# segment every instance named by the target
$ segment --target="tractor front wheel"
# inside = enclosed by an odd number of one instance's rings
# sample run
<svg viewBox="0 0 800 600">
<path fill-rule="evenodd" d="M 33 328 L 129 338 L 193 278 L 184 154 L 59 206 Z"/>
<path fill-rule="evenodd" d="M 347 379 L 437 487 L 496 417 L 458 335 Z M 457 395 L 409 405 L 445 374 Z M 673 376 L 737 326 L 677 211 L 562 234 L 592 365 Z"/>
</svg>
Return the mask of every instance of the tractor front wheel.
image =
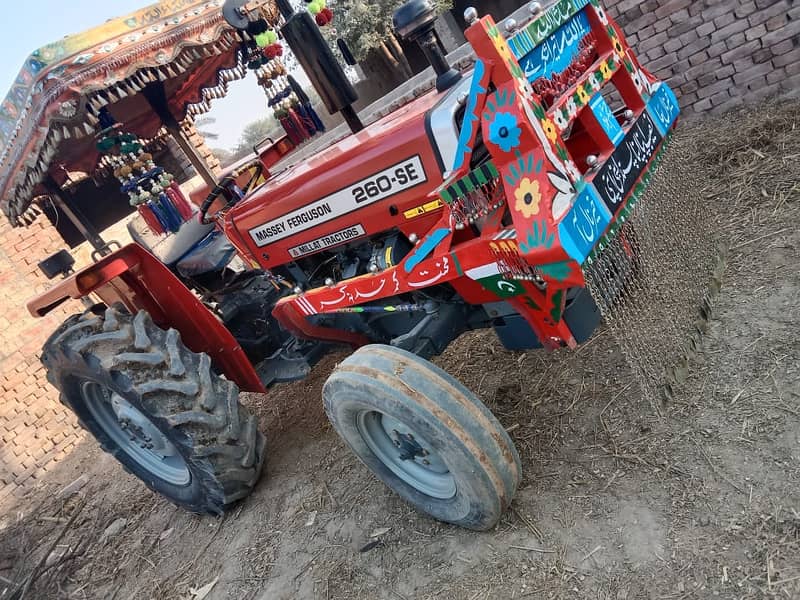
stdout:
<svg viewBox="0 0 800 600">
<path fill-rule="evenodd" d="M 254 417 L 238 403 L 238 386 L 213 373 L 208 355 L 191 352 L 183 344 L 177 331 L 159 329 L 144 310 L 133 316 L 123 310 L 108 308 L 103 317 L 89 313 L 71 316 L 45 343 L 42 358 L 49 380 L 61 393 L 61 399 L 77 416 L 82 426 L 94 436 L 105 450 L 117 458 L 127 471 L 173 502 L 194 512 L 219 514 L 235 501 L 249 494 L 258 479 L 264 457 L 265 442 Z"/>
<path fill-rule="evenodd" d="M 333 426 L 358 457 L 377 477 L 408 502 L 436 519 L 476 530 L 485 530 L 494 526 L 511 502 L 520 480 L 521 466 L 517 451 L 503 427 L 477 397 L 444 371 L 411 353 L 390 346 L 370 345 L 361 348 L 341 363 L 327 381 L 323 390 L 324 408 Z"/>
</svg>

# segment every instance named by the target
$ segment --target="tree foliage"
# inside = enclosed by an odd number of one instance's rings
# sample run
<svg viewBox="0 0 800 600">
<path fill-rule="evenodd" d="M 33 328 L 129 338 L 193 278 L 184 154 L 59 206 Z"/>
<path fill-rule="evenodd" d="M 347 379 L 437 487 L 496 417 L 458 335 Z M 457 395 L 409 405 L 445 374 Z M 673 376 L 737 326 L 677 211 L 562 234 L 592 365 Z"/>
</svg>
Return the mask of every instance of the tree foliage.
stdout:
<svg viewBox="0 0 800 600">
<path fill-rule="evenodd" d="M 213 125 L 217 122 L 215 118 L 208 116 L 205 116 L 198 118 L 194 121 L 194 125 L 197 131 L 202 137 L 208 141 L 218 140 L 219 136 L 220 135 L 205 128 Z"/>
<path fill-rule="evenodd" d="M 243 130 L 238 143 L 232 151 L 235 159 L 241 158 L 252 152 L 254 146 L 269 136 L 275 137 L 276 135 L 280 135 L 280 126 L 271 115 L 252 122 L 246 125 Z"/>
<path fill-rule="evenodd" d="M 222 168 L 225 168 L 236 161 L 233 153 L 231 150 L 222 148 L 215 148 L 217 147 L 211 149 L 212 153 L 217 159 L 219 161 Z"/>
<path fill-rule="evenodd" d="M 332 4 L 335 16 L 333 23 L 339 37 L 343 38 L 350 48 L 357 60 L 363 60 L 371 50 L 379 48 L 391 40 L 393 12 L 404 3 L 404 0 L 338 0 Z M 439 14 L 452 7 L 452 0 L 433 0 L 434 6 Z"/>
</svg>

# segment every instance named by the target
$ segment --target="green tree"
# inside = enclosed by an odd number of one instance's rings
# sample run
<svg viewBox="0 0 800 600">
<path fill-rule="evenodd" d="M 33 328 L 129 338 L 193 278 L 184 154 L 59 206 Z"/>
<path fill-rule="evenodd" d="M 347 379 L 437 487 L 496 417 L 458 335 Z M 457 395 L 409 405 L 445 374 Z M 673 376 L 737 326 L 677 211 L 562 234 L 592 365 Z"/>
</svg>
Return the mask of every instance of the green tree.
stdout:
<svg viewBox="0 0 800 600">
<path fill-rule="evenodd" d="M 268 116 L 252 122 L 246 125 L 243 130 L 238 143 L 232 150 L 234 160 L 241 158 L 253 152 L 254 146 L 268 137 L 276 137 L 280 135 L 280 126 L 272 116 Z"/>
<path fill-rule="evenodd" d="M 344 40 L 368 77 L 376 84 L 380 84 L 381 92 L 387 93 L 411 77 L 413 74 L 402 48 L 392 29 L 392 19 L 394 11 L 403 4 L 404 0 L 337 0 L 333 5 L 336 35 Z M 452 0 L 433 0 L 434 8 L 439 13 L 452 7 Z"/>
<path fill-rule="evenodd" d="M 334 5 L 335 16 L 334 23 L 338 36 L 345 40 L 353 53 L 355 58 L 360 61 L 366 59 L 372 51 L 380 51 L 398 58 L 403 54 L 392 28 L 393 12 L 403 4 L 405 0 L 337 0 Z M 434 7 L 439 14 L 452 7 L 452 0 L 433 0 Z"/>
<path fill-rule="evenodd" d="M 235 161 L 233 152 L 231 150 L 222 148 L 212 148 L 211 150 L 214 155 L 220 163 L 221 167 L 224 168 L 230 165 Z"/>
<path fill-rule="evenodd" d="M 209 141 L 215 140 L 219 138 L 219 134 L 210 131 L 205 128 L 216 123 L 216 119 L 208 116 L 203 116 L 194 121 L 195 128 L 200 135 L 205 139 Z"/>
</svg>

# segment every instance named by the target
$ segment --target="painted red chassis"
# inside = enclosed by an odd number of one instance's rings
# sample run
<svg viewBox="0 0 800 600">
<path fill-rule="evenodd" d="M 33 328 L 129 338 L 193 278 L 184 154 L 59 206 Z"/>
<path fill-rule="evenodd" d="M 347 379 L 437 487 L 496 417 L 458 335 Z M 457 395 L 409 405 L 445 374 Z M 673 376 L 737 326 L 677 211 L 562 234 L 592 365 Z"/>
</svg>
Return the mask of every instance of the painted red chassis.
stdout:
<svg viewBox="0 0 800 600">
<path fill-rule="evenodd" d="M 335 145 L 304 165 L 274 179 L 224 215 L 223 230 L 242 256 L 255 267 L 269 268 L 289 261 L 288 246 L 335 231 L 354 221 L 340 218 L 314 228 L 299 240 L 295 237 L 268 246 L 268 254 L 247 234 L 252 228 L 337 190 L 345 172 L 349 181 L 358 181 L 376 171 L 374 164 L 418 154 L 428 176 L 425 188 L 413 188 L 356 213 L 368 234 L 396 228 L 407 236 L 416 233 L 421 240 L 400 263 L 375 274 L 368 274 L 280 300 L 272 315 L 295 336 L 360 346 L 370 341 L 358 333 L 313 325 L 307 316 L 335 311 L 446 283 L 468 303 L 481 304 L 505 299 L 525 318 L 545 346 L 577 345 L 562 316 L 567 288 L 584 286 L 580 257 L 567 250 L 559 225 L 569 213 L 555 215 L 553 202 L 560 190 L 548 174 L 557 173 L 576 191 L 591 185 L 597 169 L 586 166 L 588 153 L 596 155 L 598 165 L 608 160 L 617 147 L 589 110 L 572 110 L 571 102 L 589 102 L 589 93 L 611 80 L 633 115 L 627 119 L 632 122 L 646 111 L 649 96 L 660 84 L 638 65 L 620 30 L 594 1 L 562 0 L 555 6 L 584 10 L 596 45 L 596 61 L 546 108 L 531 87 L 511 49 L 489 16 L 476 21 L 465 33 L 479 58 L 480 69 L 476 67 L 458 157 L 445 182 L 441 180 L 424 126 L 424 114 L 438 99 L 437 94 L 426 95 L 363 131 Z M 208 353 L 221 371 L 244 390 L 265 391 L 255 371 L 227 328 L 165 267 L 143 249 L 132 244 L 86 268 L 28 303 L 30 313 L 40 317 L 67 298 L 80 298 L 94 292 L 105 303 L 123 302 L 130 310 L 147 309 L 159 326 L 178 328 L 189 349 Z M 480 121 L 483 139 L 492 156 L 513 221 L 511 228 L 502 226 L 503 209 L 488 214 L 478 235 L 471 228 L 455 229 L 453 218 L 454 204 L 447 190 L 469 173 L 469 160 L 478 129 L 469 125 L 470 112 Z M 535 268 L 540 281 L 509 280 L 492 288 L 471 274 L 498 262 L 498 251 L 509 252 Z M 502 101 L 520 129 L 517 148 L 504 148 L 493 139 L 492 116 Z M 416 218 L 407 218 L 406 212 L 435 202 L 438 196 L 447 205 L 441 210 L 422 210 Z M 628 202 L 632 185 L 625 200 L 594 235 L 596 241 Z M 583 133 L 567 144 L 560 135 L 572 125 Z M 528 194 L 535 197 L 535 210 L 520 201 L 523 181 Z M 393 217 L 387 220 L 386 207 L 390 203 Z M 553 30 L 567 21 L 553 22 Z"/>
</svg>

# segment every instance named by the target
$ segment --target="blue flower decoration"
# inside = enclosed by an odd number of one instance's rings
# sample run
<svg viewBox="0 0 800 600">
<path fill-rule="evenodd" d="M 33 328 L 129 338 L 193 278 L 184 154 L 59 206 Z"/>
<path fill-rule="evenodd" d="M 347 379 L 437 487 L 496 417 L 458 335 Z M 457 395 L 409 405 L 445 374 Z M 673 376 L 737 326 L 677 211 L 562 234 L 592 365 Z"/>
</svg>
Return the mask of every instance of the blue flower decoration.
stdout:
<svg viewBox="0 0 800 600">
<path fill-rule="evenodd" d="M 514 114 L 506 112 L 497 112 L 489 128 L 489 140 L 493 143 L 501 148 L 504 152 L 509 152 L 520 144 L 520 137 L 521 131 L 518 125 L 517 117 Z"/>
</svg>

